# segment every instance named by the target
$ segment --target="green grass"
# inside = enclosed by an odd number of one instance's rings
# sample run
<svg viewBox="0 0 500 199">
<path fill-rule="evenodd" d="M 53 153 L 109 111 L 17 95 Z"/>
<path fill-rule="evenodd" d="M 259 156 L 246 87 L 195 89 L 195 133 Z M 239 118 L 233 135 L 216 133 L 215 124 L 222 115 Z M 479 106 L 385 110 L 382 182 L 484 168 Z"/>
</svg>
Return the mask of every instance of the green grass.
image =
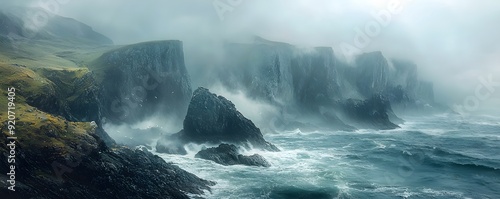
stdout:
<svg viewBox="0 0 500 199">
<path fill-rule="evenodd" d="M 67 122 L 64 118 L 43 112 L 25 103 L 25 98 L 31 95 L 36 95 L 43 91 L 43 87 L 49 86 L 53 83 L 28 68 L 6 65 L 5 63 L 0 63 L 0 74 L 2 78 L 0 81 L 1 92 L 0 105 L 0 121 L 3 125 L 8 121 L 7 106 L 7 87 L 16 86 L 15 109 L 14 111 L 16 118 L 15 130 L 19 145 L 26 150 L 35 150 L 45 148 L 55 148 L 58 154 L 53 154 L 62 156 L 69 154 L 77 154 L 74 148 L 68 145 L 70 143 L 80 143 L 88 139 L 89 135 L 93 130 L 90 123 L 82 122 Z M 81 75 L 89 71 L 86 69 L 59 69 L 55 72 L 61 72 L 63 76 L 68 73 L 73 74 L 75 78 L 81 77 Z M 2 127 L 4 136 L 10 136 L 6 129 Z M 68 74 L 68 79 L 72 76 Z"/>
<path fill-rule="evenodd" d="M 0 122 L 3 129 L 0 136 L 10 136 L 3 125 L 8 121 L 7 108 L 7 88 L 14 86 L 16 90 L 15 104 L 17 141 L 22 150 L 38 151 L 49 148 L 56 152 L 46 159 L 58 159 L 65 158 L 69 154 L 79 154 L 84 153 L 76 149 L 76 144 L 94 148 L 98 147 L 95 141 L 90 135 L 95 131 L 88 122 L 69 122 L 62 117 L 44 112 L 26 103 L 27 97 L 42 96 L 58 97 L 60 101 L 74 101 L 86 88 L 95 84 L 94 80 L 90 79 L 82 82 L 76 87 L 74 83 L 90 72 L 87 66 L 94 60 L 111 49 L 117 48 L 117 46 L 92 46 L 76 41 L 44 41 L 26 40 L 17 42 L 12 46 L 0 45 Z M 3 147 L 0 147 L 0 152 L 5 152 Z"/>
</svg>

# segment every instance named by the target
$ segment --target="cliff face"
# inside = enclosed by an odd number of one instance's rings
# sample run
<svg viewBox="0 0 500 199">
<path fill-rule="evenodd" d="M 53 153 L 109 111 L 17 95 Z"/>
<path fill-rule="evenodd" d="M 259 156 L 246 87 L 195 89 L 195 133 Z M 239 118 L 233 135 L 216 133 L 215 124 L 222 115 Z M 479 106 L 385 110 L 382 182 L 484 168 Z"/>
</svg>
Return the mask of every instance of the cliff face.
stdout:
<svg viewBox="0 0 500 199">
<path fill-rule="evenodd" d="M 335 101 L 342 101 L 350 98 L 367 99 L 375 95 L 383 94 L 393 103 L 403 103 L 413 102 L 421 98 L 429 99 L 431 86 L 419 81 L 418 76 L 417 66 L 411 62 L 399 60 L 387 60 L 381 52 L 364 53 L 358 56 L 352 66 L 341 62 L 336 58 L 331 47 L 319 47 L 307 50 L 301 49 L 288 44 L 266 41 L 261 39 L 251 44 L 226 44 L 226 61 L 222 64 L 224 69 L 220 74 L 221 81 L 229 87 L 234 89 L 241 88 L 247 90 L 249 95 L 272 102 L 284 101 L 312 109 L 330 104 Z M 423 90 L 427 90 L 426 97 L 420 96 Z"/>
<path fill-rule="evenodd" d="M 363 96 L 368 97 L 383 92 L 388 87 L 390 79 L 390 70 L 388 62 L 382 54 L 381 52 L 373 52 L 371 53 L 366 53 L 361 55 L 356 58 L 356 69 L 357 67 L 356 83 L 358 90 Z"/>
<path fill-rule="evenodd" d="M 306 50 L 297 48 L 287 44 L 277 43 L 262 42 L 257 44 L 231 44 L 227 45 L 226 56 L 228 60 L 223 64 L 225 69 L 230 69 L 221 72 L 221 79 L 229 88 L 241 88 L 248 90 L 248 94 L 257 98 L 264 99 L 272 103 L 286 102 L 287 105 L 296 104 L 313 108 L 331 101 L 341 98 L 339 84 L 340 80 L 337 68 L 337 64 L 332 48 L 322 47 Z"/>
<path fill-rule="evenodd" d="M 299 55 L 292 62 L 294 85 L 295 97 L 298 101 L 300 105 L 304 106 L 313 107 L 330 104 L 333 100 L 338 100 L 342 98 L 340 91 L 340 78 L 337 70 L 338 65 L 331 48 L 325 47 L 317 47 L 312 52 Z"/>
<path fill-rule="evenodd" d="M 235 89 L 240 88 L 245 88 L 248 92 L 249 96 L 252 96 L 270 101 L 288 100 L 293 99 L 292 74 L 290 65 L 293 52 L 289 45 L 278 45 L 276 46 L 264 44 L 228 44 L 225 46 L 226 60 L 222 64 L 223 66 L 219 78 L 227 87 Z"/>
<path fill-rule="evenodd" d="M 100 97 L 102 104 L 103 112 L 103 116 L 115 123 L 128 122 L 133 123 L 141 120 L 156 113 L 176 115 L 180 117 L 184 115 L 192 93 L 190 80 L 185 67 L 182 43 L 179 41 L 160 41 L 143 43 L 127 46 L 105 53 L 91 64 L 91 69 L 95 72 L 101 87 L 101 92 Z"/>
<path fill-rule="evenodd" d="M 32 198 L 36 197 L 51 198 L 182 198 L 189 198 L 186 193 L 195 194 L 203 194 L 203 190 L 209 190 L 214 183 L 199 178 L 160 158 L 146 151 L 136 150 L 125 148 L 107 148 L 97 134 L 95 127 L 88 123 L 76 122 L 67 122 L 60 118 L 46 115 L 39 111 L 28 112 L 32 107 L 23 107 L 17 111 L 24 113 L 23 118 L 17 122 L 16 128 L 23 133 L 16 142 L 16 181 L 15 192 L 5 189 L 0 189 L 0 197 L 5 198 Z M 0 185 L 7 187 L 7 178 L 5 174 L 10 172 L 7 161 L 2 161 L 0 165 Z M 3 144 L 0 148 L 0 157 L 5 160 L 9 151 L 9 147 Z M 1 139 L 7 140 L 6 129 L 2 129 Z M 34 115 L 45 115 L 45 120 L 33 119 Z"/>
<path fill-rule="evenodd" d="M 374 96 L 383 96 L 387 103 L 391 103 L 399 107 L 415 107 L 419 103 L 432 103 L 432 85 L 419 81 L 417 67 L 412 62 L 397 60 L 387 60 L 381 52 L 374 52 L 362 54 L 357 57 L 353 66 L 342 62 L 336 58 L 332 49 L 328 47 L 319 47 L 312 49 L 301 49 L 288 44 L 257 39 L 253 44 L 227 44 L 225 54 L 226 59 L 222 64 L 224 69 L 220 73 L 220 79 L 228 88 L 245 90 L 249 96 L 266 101 L 272 104 L 276 104 L 283 109 L 299 107 L 299 110 L 318 113 L 323 107 L 335 107 L 335 112 L 346 112 L 350 103 L 345 103 L 348 99 L 369 100 Z M 390 106 L 378 106 L 384 103 L 367 103 L 374 109 L 382 109 Z M 375 120 L 382 122 L 379 126 L 387 128 L 396 126 L 381 120 Z M 363 120 L 369 117 L 356 117 L 355 118 Z M 374 123 L 371 119 L 365 122 Z M 388 108 L 387 112 L 393 112 Z"/>
</svg>

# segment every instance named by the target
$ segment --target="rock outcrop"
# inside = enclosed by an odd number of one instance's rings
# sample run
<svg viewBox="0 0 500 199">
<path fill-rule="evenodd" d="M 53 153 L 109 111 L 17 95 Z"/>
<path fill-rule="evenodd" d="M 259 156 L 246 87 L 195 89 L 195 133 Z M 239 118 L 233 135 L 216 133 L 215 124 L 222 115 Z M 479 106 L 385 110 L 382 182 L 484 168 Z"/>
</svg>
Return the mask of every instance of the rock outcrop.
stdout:
<svg viewBox="0 0 500 199">
<path fill-rule="evenodd" d="M 187 194 L 203 194 L 204 190 L 209 190 L 215 183 L 201 179 L 189 173 L 170 163 L 166 163 L 163 159 L 148 152 L 137 149 L 133 150 L 126 148 L 107 149 L 104 145 L 99 146 L 94 138 L 89 137 L 88 144 L 75 145 L 74 151 L 67 157 L 58 154 L 61 150 L 54 146 L 48 145 L 47 148 L 39 148 L 22 145 L 16 161 L 17 172 L 16 177 L 17 184 L 14 192 L 4 189 L 0 190 L 1 198 L 31 198 L 35 197 L 52 198 L 184 198 L 188 199 Z M 1 166 L 0 185 L 7 188 L 7 177 L 3 173 L 8 173 L 6 161 L 2 161 Z M 2 152 L 1 156 L 7 154 L 2 146 Z M 75 147 L 83 147 L 78 149 Z"/>
<path fill-rule="evenodd" d="M 225 142 L 247 147 L 253 147 L 265 150 L 274 151 L 280 151 L 277 147 L 265 140 L 259 128 L 250 120 L 244 117 L 236 108 L 234 104 L 222 96 L 218 96 L 210 92 L 208 89 L 199 87 L 194 93 L 188 109 L 186 117 L 183 124 L 184 129 L 177 133 L 171 136 L 164 137 L 157 143 L 157 150 L 160 152 L 179 151 L 183 153 L 181 145 L 189 142 L 201 144 L 203 143 L 218 144 Z M 175 144 L 173 147 L 167 143 Z"/>
<path fill-rule="evenodd" d="M 346 120 L 358 127 L 364 128 L 379 129 L 392 129 L 399 128 L 399 126 L 393 123 L 391 120 L 392 119 L 399 122 L 400 120 L 393 112 L 389 101 L 384 97 L 380 95 L 375 95 L 367 100 L 361 100 L 351 99 L 347 100 L 340 105 L 346 117 Z"/>
<path fill-rule="evenodd" d="M 101 93 L 100 97 L 103 111 L 103 116 L 113 123 L 134 123 L 156 114 L 164 115 L 177 116 L 181 119 L 185 114 L 192 93 L 190 79 L 185 66 L 184 61 L 182 42 L 178 41 L 158 41 L 135 44 L 123 47 L 105 53 L 91 64 L 91 69 L 96 75 L 101 87 Z"/>
<path fill-rule="evenodd" d="M 226 165 L 238 165 L 257 166 L 268 167 L 272 166 L 261 156 L 256 154 L 250 156 L 246 156 L 241 154 L 239 154 L 237 146 L 230 144 L 220 144 L 218 147 L 210 148 L 202 150 L 195 155 L 196 158 L 200 158 L 213 161 L 219 164 Z"/>
</svg>

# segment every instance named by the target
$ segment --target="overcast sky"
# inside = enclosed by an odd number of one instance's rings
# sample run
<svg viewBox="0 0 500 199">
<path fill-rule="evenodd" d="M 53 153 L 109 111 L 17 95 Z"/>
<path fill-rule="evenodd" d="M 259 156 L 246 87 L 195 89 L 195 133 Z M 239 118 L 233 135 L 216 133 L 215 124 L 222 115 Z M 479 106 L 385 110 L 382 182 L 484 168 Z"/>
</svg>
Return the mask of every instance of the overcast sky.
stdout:
<svg viewBox="0 0 500 199">
<path fill-rule="evenodd" d="M 492 75 L 494 81 L 500 82 L 500 1 L 496 0 L 328 0 L 154 0 L 145 1 L 125 0 L 58 0 L 62 3 L 56 13 L 63 16 L 74 18 L 91 26 L 97 31 L 109 36 L 118 44 L 125 44 L 151 40 L 178 39 L 189 42 L 227 40 L 243 40 L 252 35 L 258 35 L 271 40 L 281 41 L 303 46 L 332 46 L 338 55 L 344 54 L 340 44 L 354 45 L 358 29 L 363 31 L 368 24 L 378 23 L 371 13 L 388 12 L 392 1 L 399 4 L 400 12 L 392 14 L 387 26 L 380 26 L 380 33 L 370 37 L 369 45 L 358 48 L 362 51 L 380 50 L 389 57 L 410 59 L 418 64 L 422 78 L 434 81 L 436 88 L 436 97 L 440 100 L 461 104 L 469 96 L 475 96 L 475 89 L 480 83 L 478 77 Z M 481 103 L 482 108 L 492 105 L 500 106 L 500 87 L 495 87 L 493 95 Z M 26 1 L 32 6 L 39 6 L 39 0 Z"/>
</svg>

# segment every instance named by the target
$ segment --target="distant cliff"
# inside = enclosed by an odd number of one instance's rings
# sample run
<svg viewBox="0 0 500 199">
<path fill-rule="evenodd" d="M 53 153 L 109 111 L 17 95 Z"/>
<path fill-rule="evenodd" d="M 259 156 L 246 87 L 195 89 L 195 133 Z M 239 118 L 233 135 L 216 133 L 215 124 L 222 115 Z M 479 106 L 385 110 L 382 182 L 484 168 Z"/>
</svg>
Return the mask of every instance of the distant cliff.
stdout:
<svg viewBox="0 0 500 199">
<path fill-rule="evenodd" d="M 333 54 L 333 49 L 326 47 L 320 47 L 306 50 L 297 48 L 287 44 L 277 43 L 261 43 L 252 44 L 230 44 L 226 45 L 226 60 L 223 65 L 220 77 L 221 81 L 231 88 L 245 88 L 250 96 L 267 100 L 273 103 L 285 102 L 289 105 L 297 104 L 301 106 L 314 107 L 321 105 L 330 101 L 341 99 L 339 81 L 339 75 L 337 69 L 337 62 Z"/>
<path fill-rule="evenodd" d="M 231 89 L 241 89 L 246 90 L 249 96 L 277 105 L 284 109 L 288 107 L 297 107 L 303 111 L 318 112 L 323 107 L 334 107 L 336 113 L 347 115 L 353 115 L 348 113 L 341 113 L 350 109 L 342 108 L 347 100 L 353 99 L 358 100 L 367 100 L 375 96 L 380 96 L 389 103 L 399 107 L 414 107 L 418 105 L 433 103 L 432 84 L 419 81 L 417 66 L 411 62 L 399 60 L 389 60 L 380 52 L 365 53 L 358 56 L 353 64 L 345 63 L 336 58 L 332 48 L 328 47 L 320 47 L 308 49 L 299 48 L 285 43 L 268 41 L 258 37 L 253 43 L 238 44 L 232 43 L 225 46 L 225 59 L 222 64 L 219 78 L 224 85 Z M 392 106 L 370 107 L 376 109 Z M 370 118 L 362 116 L 354 119 Z M 389 128 L 396 125 L 385 125 Z M 384 121 L 382 125 L 386 124 L 390 121 Z M 393 115 L 392 110 L 386 111 Z M 374 123 L 370 119 L 369 123 Z"/>
<path fill-rule="evenodd" d="M 105 53 L 89 65 L 95 74 L 101 86 L 101 91 L 100 98 L 104 117 L 116 123 L 125 122 L 134 122 L 141 121 L 147 117 L 158 113 L 167 115 L 170 114 L 182 118 L 186 111 L 192 92 L 190 79 L 185 66 L 182 42 L 178 41 L 156 41 L 136 44 L 122 47 Z"/>
</svg>

